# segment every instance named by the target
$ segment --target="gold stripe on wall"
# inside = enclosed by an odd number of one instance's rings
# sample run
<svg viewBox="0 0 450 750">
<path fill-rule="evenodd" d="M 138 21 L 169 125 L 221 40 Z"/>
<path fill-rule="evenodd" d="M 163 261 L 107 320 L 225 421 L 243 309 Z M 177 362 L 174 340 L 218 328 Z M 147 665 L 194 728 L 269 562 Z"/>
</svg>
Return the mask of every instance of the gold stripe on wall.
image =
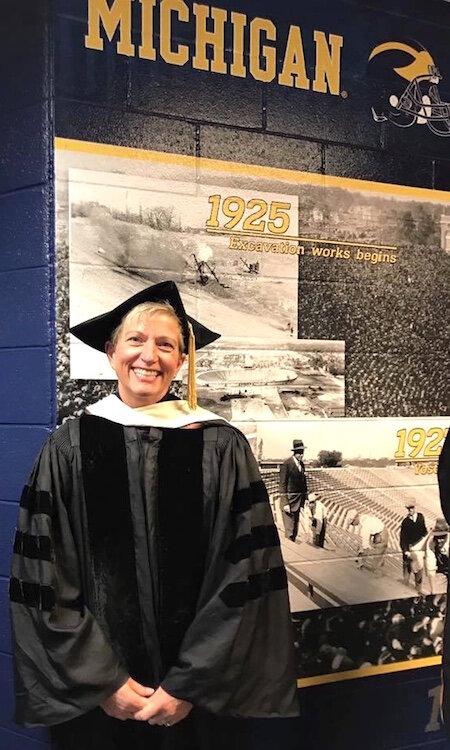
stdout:
<svg viewBox="0 0 450 750">
<path fill-rule="evenodd" d="M 428 188 L 422 188 L 379 182 L 290 170 L 281 168 L 227 161 L 141 149 L 61 138 L 56 137 L 55 142 L 55 148 L 59 150 L 88 153 L 119 158 L 147 161 L 158 161 L 162 163 L 190 167 L 195 166 L 200 169 L 225 172 L 269 179 L 276 179 L 289 182 L 327 187 L 336 187 L 391 195 L 425 201 L 443 202 L 450 203 L 450 192 Z"/>
<path fill-rule="evenodd" d="M 302 678 L 297 681 L 297 686 L 300 688 L 311 687 L 323 684 L 374 676 L 391 673 L 440 665 L 442 662 L 442 656 L 433 656 L 414 660 L 374 666 L 334 673 L 312 677 Z"/>
</svg>

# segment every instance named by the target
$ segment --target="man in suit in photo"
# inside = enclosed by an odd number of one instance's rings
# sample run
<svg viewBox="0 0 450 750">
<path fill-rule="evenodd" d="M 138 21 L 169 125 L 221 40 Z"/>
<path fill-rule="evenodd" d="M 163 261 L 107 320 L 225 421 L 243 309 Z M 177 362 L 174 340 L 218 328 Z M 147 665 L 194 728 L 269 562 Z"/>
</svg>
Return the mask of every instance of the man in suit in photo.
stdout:
<svg viewBox="0 0 450 750">
<path fill-rule="evenodd" d="M 411 547 L 415 545 L 423 539 L 427 534 L 424 515 L 416 511 L 415 502 L 410 502 L 406 505 L 407 513 L 402 522 L 400 532 L 400 545 L 403 556 L 403 581 L 408 586 L 411 573 L 414 573 L 416 590 L 420 590 L 421 582 L 421 572 L 415 572 L 412 570 L 412 562 Z"/>
<path fill-rule="evenodd" d="M 280 494 L 280 504 L 286 538 L 295 541 L 297 536 L 301 509 L 304 505 L 307 497 L 307 482 L 303 460 L 305 448 L 303 441 L 300 439 L 294 439 L 292 450 L 293 455 L 282 463 L 280 470 L 279 488 Z"/>
</svg>

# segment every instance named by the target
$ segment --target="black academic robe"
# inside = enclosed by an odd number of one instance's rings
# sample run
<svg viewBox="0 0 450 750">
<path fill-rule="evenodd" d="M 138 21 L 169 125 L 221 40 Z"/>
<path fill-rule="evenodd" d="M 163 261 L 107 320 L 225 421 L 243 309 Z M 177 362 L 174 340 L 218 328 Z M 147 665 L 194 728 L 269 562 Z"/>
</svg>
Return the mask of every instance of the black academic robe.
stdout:
<svg viewBox="0 0 450 750">
<path fill-rule="evenodd" d="M 35 464 L 21 499 L 10 590 L 14 636 L 16 691 L 16 721 L 25 726 L 62 724 L 94 710 L 131 676 L 153 687 L 161 685 L 167 692 L 212 715 L 228 717 L 295 717 L 298 713 L 291 619 L 288 606 L 286 577 L 266 490 L 245 436 L 231 426 L 219 423 L 202 425 L 202 536 L 204 544 L 203 571 L 193 614 L 185 626 L 177 656 L 170 665 L 164 663 L 159 632 L 158 527 L 155 518 L 159 492 L 158 459 L 164 430 L 147 428 L 144 452 L 141 428 L 125 427 L 98 417 L 86 416 L 67 422 L 47 440 Z"/>
</svg>

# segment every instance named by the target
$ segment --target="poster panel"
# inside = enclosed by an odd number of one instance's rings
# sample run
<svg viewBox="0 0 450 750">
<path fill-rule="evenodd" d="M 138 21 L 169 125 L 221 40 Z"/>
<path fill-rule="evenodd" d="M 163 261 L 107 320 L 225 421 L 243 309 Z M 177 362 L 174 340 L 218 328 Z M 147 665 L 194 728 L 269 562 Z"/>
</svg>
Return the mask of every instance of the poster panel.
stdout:
<svg viewBox="0 0 450 750">
<path fill-rule="evenodd" d="M 412 572 L 404 578 L 402 571 L 401 527 L 410 507 L 423 514 L 426 531 L 431 533 L 442 514 L 439 502 L 436 473 L 438 454 L 447 430 L 446 420 L 441 418 L 417 419 L 386 419 L 376 420 L 354 419 L 312 420 L 293 423 L 260 423 L 257 427 L 258 457 L 282 536 L 283 520 L 279 501 L 280 469 L 284 460 L 289 456 L 295 439 L 302 439 L 305 446 L 304 460 L 309 497 L 314 494 L 324 507 L 319 520 L 326 517 L 326 529 L 320 544 L 316 537 L 317 528 L 307 502 L 302 512 L 296 542 L 283 538 L 282 546 L 292 585 L 292 609 L 296 611 L 353 604 L 411 596 L 415 592 L 425 594 L 445 591 L 445 577 L 439 575 L 432 580 L 424 574 L 419 584 Z M 362 558 L 358 552 L 365 546 L 365 536 L 373 527 L 378 534 L 386 532 L 385 543 L 370 547 L 372 554 Z M 418 570 L 423 552 L 421 547 L 414 567 Z M 360 522 L 355 524 L 357 512 Z"/>
<path fill-rule="evenodd" d="M 280 532 L 283 554 L 288 574 L 290 599 L 296 637 L 299 677 L 304 681 L 326 679 L 324 675 L 347 671 L 365 674 L 387 664 L 426 658 L 437 659 L 441 653 L 446 598 L 449 539 L 440 506 L 436 472 L 439 453 L 448 428 L 448 420 L 440 418 L 344 419 L 300 421 L 294 424 L 258 424 L 257 433 L 258 458 Z M 280 469 L 294 441 L 302 438 L 305 448 L 304 461 L 309 494 L 300 515 L 299 531 L 295 543 L 285 537 L 280 488 Z M 411 539 L 411 526 L 423 523 L 419 538 Z M 324 527 L 320 538 L 314 516 Z M 380 539 L 374 544 L 371 532 L 376 532 Z M 317 497 L 313 509 L 309 501 Z"/>
</svg>

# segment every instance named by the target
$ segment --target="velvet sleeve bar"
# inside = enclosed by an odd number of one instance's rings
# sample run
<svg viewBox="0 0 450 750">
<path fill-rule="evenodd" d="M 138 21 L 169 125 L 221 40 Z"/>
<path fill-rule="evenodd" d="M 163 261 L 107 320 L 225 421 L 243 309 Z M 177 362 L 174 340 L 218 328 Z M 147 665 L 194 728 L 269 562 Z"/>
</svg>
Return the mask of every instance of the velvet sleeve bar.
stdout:
<svg viewBox="0 0 450 750">
<path fill-rule="evenodd" d="M 10 595 L 13 635 L 16 699 L 15 722 L 24 726 L 57 724 L 82 714 L 97 706 L 126 682 L 128 675 L 98 624 L 85 604 L 81 581 L 79 551 L 75 544 L 68 506 L 73 506 L 82 490 L 76 457 L 71 450 L 61 451 L 56 444 L 55 437 L 51 436 L 41 450 L 21 497 L 18 524 L 14 543 Z M 66 425 L 57 432 L 67 430 Z"/>
</svg>

